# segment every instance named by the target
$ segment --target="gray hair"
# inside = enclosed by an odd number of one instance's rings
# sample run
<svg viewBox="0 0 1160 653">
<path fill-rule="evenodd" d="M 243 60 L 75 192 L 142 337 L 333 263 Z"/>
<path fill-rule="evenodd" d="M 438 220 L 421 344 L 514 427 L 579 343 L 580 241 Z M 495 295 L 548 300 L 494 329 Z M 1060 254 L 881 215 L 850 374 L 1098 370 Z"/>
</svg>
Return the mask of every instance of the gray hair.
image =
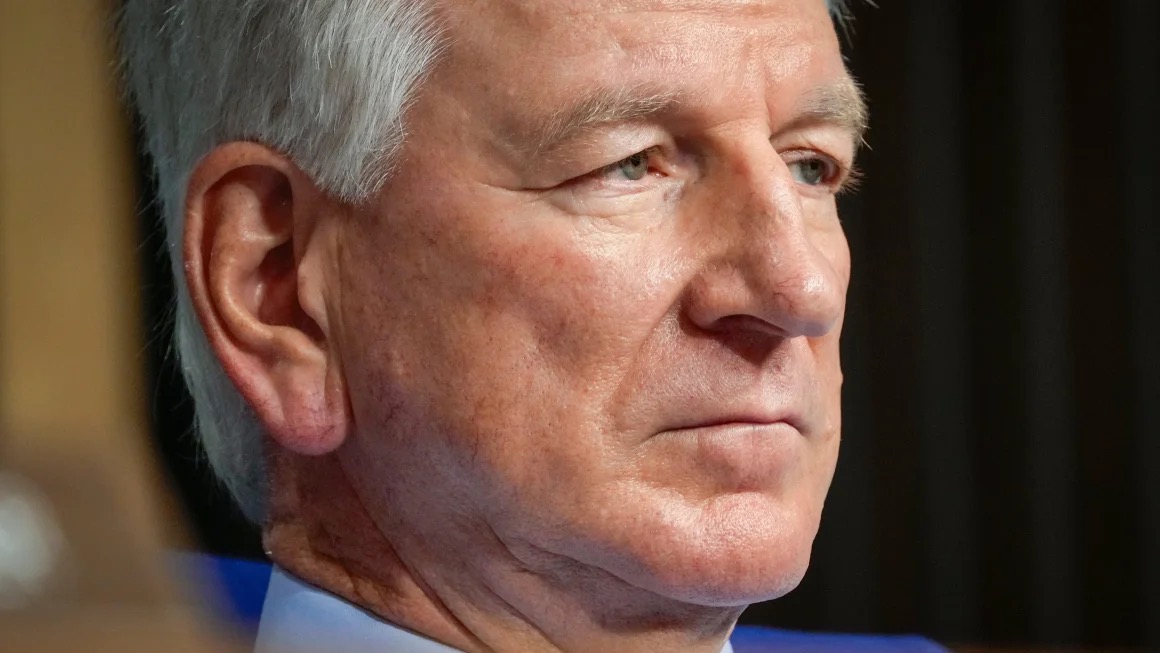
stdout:
<svg viewBox="0 0 1160 653">
<path fill-rule="evenodd" d="M 146 147 L 152 158 L 176 287 L 175 339 L 182 370 L 194 402 L 197 430 L 210 464 L 250 519 L 261 521 L 266 496 L 263 429 L 215 357 L 192 306 L 183 271 L 182 248 L 185 188 L 195 163 L 221 143 L 252 139 L 286 154 L 326 192 L 352 202 L 366 197 L 383 183 L 391 157 L 403 138 L 403 117 L 410 94 L 437 53 L 438 36 L 421 4 L 413 0 L 125 0 L 117 17 L 117 34 L 126 89 L 141 115 Z"/>
<path fill-rule="evenodd" d="M 263 428 L 218 362 L 193 308 L 183 272 L 182 245 L 185 187 L 196 163 L 218 145 L 235 140 L 258 141 L 285 154 L 329 194 L 352 203 L 368 197 L 381 186 L 404 135 L 404 115 L 412 93 L 439 54 L 440 36 L 422 0 L 125 0 L 115 20 L 125 88 L 140 114 L 146 148 L 152 159 L 176 287 L 175 342 L 183 373 L 195 404 L 196 429 L 210 465 L 251 521 L 263 520 L 267 495 Z M 826 0 L 830 10 L 839 21 L 847 16 L 846 0 Z"/>
</svg>

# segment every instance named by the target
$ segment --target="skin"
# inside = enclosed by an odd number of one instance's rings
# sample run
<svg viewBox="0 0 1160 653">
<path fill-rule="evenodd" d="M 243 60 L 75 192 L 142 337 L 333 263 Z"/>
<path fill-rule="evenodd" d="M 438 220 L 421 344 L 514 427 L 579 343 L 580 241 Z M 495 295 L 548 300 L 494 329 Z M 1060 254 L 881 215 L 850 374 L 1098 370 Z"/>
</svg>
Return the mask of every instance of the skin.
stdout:
<svg viewBox="0 0 1160 653">
<path fill-rule="evenodd" d="M 804 575 L 837 456 L 840 433 L 839 339 L 851 262 L 833 198 L 854 161 L 858 107 L 822 0 L 751 1 L 681 0 L 612 1 L 515 0 L 449 3 L 436 12 L 450 43 L 409 112 L 407 139 L 387 185 L 369 201 L 350 206 L 327 196 L 287 158 L 256 143 L 229 143 L 214 150 L 195 169 L 188 191 L 185 261 L 191 294 L 212 346 L 270 435 L 271 509 L 264 536 L 275 563 L 397 624 L 465 650 L 719 651 L 745 605 L 785 595 Z M 557 130 L 579 97 L 647 98 L 607 122 Z M 846 113 L 811 111 L 838 89 Z"/>
</svg>

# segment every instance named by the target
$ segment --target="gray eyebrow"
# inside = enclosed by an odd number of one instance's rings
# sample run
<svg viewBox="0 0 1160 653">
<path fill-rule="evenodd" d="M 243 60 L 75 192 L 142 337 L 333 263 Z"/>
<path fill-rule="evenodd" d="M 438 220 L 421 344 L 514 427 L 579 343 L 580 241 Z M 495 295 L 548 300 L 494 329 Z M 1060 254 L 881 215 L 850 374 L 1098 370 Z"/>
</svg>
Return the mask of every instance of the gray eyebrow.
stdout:
<svg viewBox="0 0 1160 653">
<path fill-rule="evenodd" d="M 810 92 L 798 115 L 790 124 L 790 128 L 805 124 L 832 124 L 848 130 L 853 136 L 856 142 L 860 143 L 868 127 L 868 109 L 862 92 L 853 80 L 849 80 L 819 87 Z"/>
<path fill-rule="evenodd" d="M 568 140 L 596 126 L 624 122 L 675 111 L 688 102 L 684 94 L 672 91 L 658 91 L 643 87 L 597 88 L 582 94 L 577 101 L 557 110 L 541 123 L 512 136 L 531 136 L 530 153 L 540 156 L 557 144 Z M 853 80 L 847 80 L 819 87 L 810 92 L 799 113 L 784 130 L 806 124 L 834 124 L 849 131 L 856 142 L 860 142 L 868 126 L 868 113 L 862 93 Z M 510 138 L 516 142 L 524 139 Z"/>
<path fill-rule="evenodd" d="M 543 153 L 554 145 L 572 138 L 596 126 L 635 120 L 662 113 L 672 112 L 682 104 L 677 93 L 629 87 L 625 89 L 613 89 L 601 88 L 592 90 L 584 94 L 576 101 L 556 111 L 540 125 L 533 128 L 532 133 L 536 135 L 532 146 L 535 153 Z"/>
</svg>

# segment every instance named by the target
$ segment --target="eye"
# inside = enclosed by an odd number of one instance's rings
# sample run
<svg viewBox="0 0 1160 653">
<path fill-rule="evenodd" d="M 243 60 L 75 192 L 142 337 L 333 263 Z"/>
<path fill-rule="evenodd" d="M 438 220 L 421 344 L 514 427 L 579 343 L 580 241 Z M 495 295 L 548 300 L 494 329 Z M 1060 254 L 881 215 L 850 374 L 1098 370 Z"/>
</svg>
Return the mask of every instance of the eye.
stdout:
<svg viewBox="0 0 1160 653">
<path fill-rule="evenodd" d="M 652 149 L 639 152 L 599 170 L 596 176 L 617 180 L 638 181 L 642 179 L 649 173 Z"/>
<path fill-rule="evenodd" d="M 821 186 L 835 183 L 838 172 L 837 165 L 827 159 L 815 156 L 788 162 L 788 167 L 794 179 L 800 183 L 810 186 Z"/>
</svg>

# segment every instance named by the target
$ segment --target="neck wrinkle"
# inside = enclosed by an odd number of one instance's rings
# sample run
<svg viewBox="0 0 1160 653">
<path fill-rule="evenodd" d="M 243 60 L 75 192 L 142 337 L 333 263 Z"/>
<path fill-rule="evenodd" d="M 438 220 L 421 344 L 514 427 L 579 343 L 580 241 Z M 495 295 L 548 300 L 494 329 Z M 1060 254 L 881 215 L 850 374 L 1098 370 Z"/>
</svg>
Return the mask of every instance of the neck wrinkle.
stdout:
<svg viewBox="0 0 1160 653">
<path fill-rule="evenodd" d="M 525 542 L 516 547 L 489 528 L 490 536 L 512 565 L 505 582 L 493 583 L 484 578 L 483 585 L 499 604 L 529 624 L 550 624 L 557 628 L 548 632 L 541 626 L 535 626 L 544 641 L 552 642 L 561 651 L 616 653 L 637 653 L 643 651 L 666 651 L 686 653 L 720 653 L 740 616 L 743 608 L 713 608 L 684 604 L 649 593 L 600 568 L 589 566 Z"/>
<path fill-rule="evenodd" d="M 416 561 L 408 558 L 370 515 L 335 454 L 311 458 L 279 450 L 268 455 L 271 493 L 269 516 L 263 530 L 263 543 L 273 562 L 301 580 L 333 594 L 393 624 L 468 653 L 491 653 L 495 651 L 559 652 L 563 651 L 612 653 L 660 650 L 691 653 L 719 653 L 729 634 L 719 635 L 723 624 L 730 633 L 741 609 L 707 619 L 709 610 L 687 622 L 672 615 L 635 628 L 609 628 L 599 613 L 632 598 L 611 593 L 601 606 L 587 605 L 578 597 L 593 580 L 576 577 L 570 584 L 552 580 L 513 552 L 494 530 L 484 534 L 482 543 L 492 554 L 509 559 L 496 579 L 475 572 L 478 582 L 464 588 L 462 575 L 475 573 L 463 554 L 446 569 L 438 568 L 439 555 L 419 549 Z M 430 576 L 418 569 L 425 560 L 435 568 Z M 701 621 L 701 633 L 688 628 L 692 621 Z M 437 549 L 454 543 L 439 543 Z"/>
<path fill-rule="evenodd" d="M 469 653 L 489 653 L 493 652 L 461 622 L 433 590 L 403 562 L 392 544 L 375 526 L 334 456 L 305 457 L 282 451 L 268 455 L 271 493 L 270 510 L 263 531 L 263 545 L 272 561 L 289 573 L 308 583 L 333 594 L 395 625 Z"/>
</svg>

